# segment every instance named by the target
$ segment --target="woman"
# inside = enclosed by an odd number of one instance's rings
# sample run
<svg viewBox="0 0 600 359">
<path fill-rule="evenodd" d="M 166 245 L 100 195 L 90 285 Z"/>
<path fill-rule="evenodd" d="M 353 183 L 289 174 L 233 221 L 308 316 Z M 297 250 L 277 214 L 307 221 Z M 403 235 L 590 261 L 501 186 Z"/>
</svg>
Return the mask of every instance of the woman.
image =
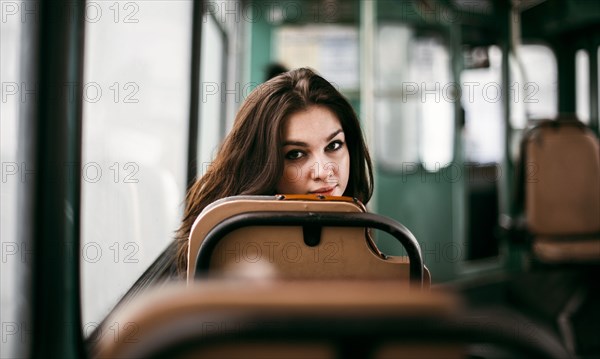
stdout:
<svg viewBox="0 0 600 359">
<path fill-rule="evenodd" d="M 187 264 L 187 242 L 193 222 L 206 206 L 218 199 L 235 195 L 266 195 L 279 193 L 292 194 L 318 193 L 327 195 L 355 197 L 366 204 L 371 197 L 373 180 L 371 160 L 363 138 L 358 118 L 345 98 L 327 81 L 309 69 L 303 68 L 283 73 L 264 83 L 251 93 L 240 108 L 231 131 L 225 139 L 207 173 L 196 181 L 187 193 L 183 221 L 176 235 L 178 246 L 177 260 L 180 273 L 185 272 Z"/>
</svg>

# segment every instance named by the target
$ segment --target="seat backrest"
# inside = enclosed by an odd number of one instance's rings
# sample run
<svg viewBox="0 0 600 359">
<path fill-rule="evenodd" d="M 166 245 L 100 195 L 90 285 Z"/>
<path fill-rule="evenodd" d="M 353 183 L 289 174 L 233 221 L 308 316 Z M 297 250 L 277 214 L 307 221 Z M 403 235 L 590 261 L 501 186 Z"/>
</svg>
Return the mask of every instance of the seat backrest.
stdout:
<svg viewBox="0 0 600 359">
<path fill-rule="evenodd" d="M 335 227 L 313 228 L 307 228 L 299 226 L 280 226 L 274 227 L 252 226 L 238 229 L 228 234 L 220 240 L 211 253 L 209 273 L 221 276 L 253 276 L 283 279 L 397 279 L 408 284 L 409 274 L 409 262 L 407 257 L 386 256 L 379 252 L 364 227 L 352 228 Z M 366 208 L 359 202 L 348 197 L 286 196 L 243 196 L 227 198 L 214 203 L 203 211 L 193 225 L 189 240 L 188 263 L 188 283 L 192 282 L 195 274 L 197 255 L 207 235 L 224 220 L 247 212 L 312 213 L 364 213 Z M 425 269 L 424 282 L 427 287 L 430 281 L 429 273 Z M 318 244 L 310 243 L 311 237 L 317 237 Z"/>
<path fill-rule="evenodd" d="M 523 142 L 524 170 L 525 212 L 528 231 L 535 235 L 564 236 L 585 234 L 600 232 L 600 151 L 597 137 L 581 123 L 575 120 L 559 120 L 544 122 L 529 131 Z"/>
<path fill-rule="evenodd" d="M 330 358 L 464 358 L 466 353 L 465 343 L 486 343 L 516 350 L 535 358 L 562 358 L 568 357 L 557 339 L 533 324 L 490 313 L 468 314 L 461 309 L 460 298 L 453 293 L 433 291 L 410 291 L 393 281 L 242 281 L 208 280 L 188 286 L 177 285 L 158 288 L 117 309 L 105 322 L 111 328 L 102 328 L 92 350 L 92 358 L 142 357 L 147 358 Z M 525 326 L 528 330 L 515 335 L 514 329 Z M 119 324 L 119 335 L 114 335 L 113 326 Z"/>
</svg>

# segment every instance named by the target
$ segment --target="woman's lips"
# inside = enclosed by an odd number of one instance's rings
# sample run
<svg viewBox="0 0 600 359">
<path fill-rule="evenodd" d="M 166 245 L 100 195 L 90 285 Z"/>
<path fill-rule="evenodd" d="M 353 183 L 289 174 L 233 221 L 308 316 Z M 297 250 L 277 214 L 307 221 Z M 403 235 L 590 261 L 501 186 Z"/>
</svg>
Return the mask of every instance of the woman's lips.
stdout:
<svg viewBox="0 0 600 359">
<path fill-rule="evenodd" d="M 315 194 L 329 196 L 331 196 L 337 185 L 333 186 L 324 187 L 320 188 L 313 191 L 311 191 L 308 193 Z"/>
</svg>

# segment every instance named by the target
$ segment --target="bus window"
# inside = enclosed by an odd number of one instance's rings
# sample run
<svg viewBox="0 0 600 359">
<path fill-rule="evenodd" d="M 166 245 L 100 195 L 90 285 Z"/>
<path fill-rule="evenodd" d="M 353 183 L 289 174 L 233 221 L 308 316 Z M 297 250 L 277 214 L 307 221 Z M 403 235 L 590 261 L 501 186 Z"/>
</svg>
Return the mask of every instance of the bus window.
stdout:
<svg viewBox="0 0 600 359">
<path fill-rule="evenodd" d="M 213 155 L 219 144 L 222 136 L 224 117 L 224 97 L 227 92 L 223 87 L 225 83 L 223 68 L 226 64 L 224 57 L 225 42 L 224 33 L 219 26 L 220 24 L 211 13 L 205 13 L 202 25 L 202 41 L 203 47 L 201 54 L 200 115 L 198 140 L 198 170 L 200 176 L 205 173 L 213 158 Z"/>
<path fill-rule="evenodd" d="M 589 58 L 588 54 L 585 50 L 581 49 L 576 52 L 575 66 L 576 76 L 576 111 L 578 119 L 584 123 L 589 124 L 590 116 L 590 94 L 589 71 Z"/>
<path fill-rule="evenodd" d="M 467 69 L 461 73 L 461 82 L 462 87 L 461 104 L 465 112 L 464 140 L 465 144 L 465 158 L 467 162 L 484 163 L 499 163 L 502 159 L 504 142 L 502 137 L 497 135 L 504 132 L 502 103 L 501 76 L 502 54 L 500 48 L 495 45 L 481 50 L 487 53 L 489 65 L 477 68 Z"/>
<path fill-rule="evenodd" d="M 81 265 L 83 326 L 85 334 L 89 335 L 96 325 L 108 312 L 172 240 L 181 215 L 181 209 L 186 187 L 186 151 L 189 110 L 191 21 L 192 2 L 155 2 L 130 3 L 106 2 L 93 3 L 102 8 L 98 21 L 86 23 L 86 33 L 82 153 L 82 210 Z"/>
<path fill-rule="evenodd" d="M 509 93 L 511 97 L 511 123 L 514 128 L 524 128 L 525 124 L 522 120 L 554 119 L 558 115 L 557 74 L 557 64 L 555 56 L 551 49 L 544 45 L 519 45 L 518 52 L 518 59 L 516 64 L 511 64 L 511 82 L 509 89 Z M 524 111 L 524 116 L 519 112 L 519 108 Z"/>
<path fill-rule="evenodd" d="M 355 26 L 332 25 L 312 24 L 303 26 L 281 26 L 275 30 L 275 36 L 276 60 L 289 68 L 308 67 L 312 68 L 333 84 L 341 92 L 352 97 L 356 96 L 359 88 L 359 75 L 358 30 Z"/>
<path fill-rule="evenodd" d="M 401 171 L 409 164 L 411 168 L 420 163 L 425 169 L 435 171 L 449 164 L 452 160 L 454 128 L 454 110 L 455 92 L 459 90 L 452 78 L 448 48 L 442 38 L 432 35 L 417 35 L 414 29 L 403 25 L 383 25 L 378 32 L 378 46 L 376 59 L 375 130 L 376 137 L 375 152 L 380 165 L 386 170 Z"/>
<path fill-rule="evenodd" d="M 419 153 L 423 167 L 428 170 L 436 171 L 452 162 L 454 126 L 454 96 L 458 89 L 458 85 L 453 81 L 450 66 L 450 54 L 445 44 L 436 37 L 415 38 L 414 47 L 416 51 L 413 61 L 413 75 L 415 79 L 422 75 L 421 84 L 420 118 L 422 125 L 419 129 Z"/>
</svg>

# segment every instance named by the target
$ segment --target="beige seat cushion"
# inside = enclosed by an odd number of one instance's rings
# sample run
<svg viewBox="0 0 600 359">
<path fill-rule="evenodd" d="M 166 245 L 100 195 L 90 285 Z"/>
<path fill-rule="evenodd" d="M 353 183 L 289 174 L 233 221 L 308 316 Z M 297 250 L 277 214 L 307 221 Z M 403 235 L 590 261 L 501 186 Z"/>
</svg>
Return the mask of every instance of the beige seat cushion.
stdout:
<svg viewBox="0 0 600 359">
<path fill-rule="evenodd" d="M 538 235 L 568 235 L 600 232 L 600 151 L 597 138 L 592 134 L 574 126 L 567 126 L 557 129 L 550 127 L 542 128 L 531 138 L 526 147 L 527 154 L 526 179 L 526 218 L 530 231 Z"/>
<path fill-rule="evenodd" d="M 272 318 L 295 316 L 315 318 L 379 318 L 400 317 L 445 318 L 454 314 L 460 306 L 458 298 L 449 293 L 407 290 L 395 281 L 288 281 L 284 282 L 263 280 L 249 281 L 238 281 L 208 280 L 188 286 L 173 285 L 157 289 L 118 309 L 107 319 L 107 323 L 119 323 L 120 334 L 116 336 L 108 329 L 102 332 L 94 352 L 94 357 L 105 358 L 136 357 L 140 353 L 159 348 L 173 338 L 186 335 L 191 332 L 200 339 L 209 338 L 214 334 L 235 334 L 236 330 L 286 327 L 286 319 L 276 320 Z M 272 341 L 266 338 L 249 341 L 235 341 L 235 345 L 220 345 L 216 342 L 203 342 L 191 357 L 214 358 L 254 358 L 287 357 L 336 358 L 335 332 L 330 337 L 301 342 Z M 441 349 L 434 345 L 415 345 L 410 343 L 406 347 L 390 343 L 381 347 L 381 357 L 387 358 L 393 353 L 428 353 L 436 354 L 433 358 L 462 357 L 453 355 L 462 352 L 461 345 L 444 345 Z M 249 318 L 248 323 L 242 324 L 243 318 Z M 271 318 L 268 322 L 259 318 Z M 239 325 L 251 325 L 243 328 Z"/>
<path fill-rule="evenodd" d="M 547 123 L 533 130 L 525 139 L 525 155 L 527 160 L 525 168 L 525 201 L 526 219 L 529 232 L 533 235 L 533 252 L 539 260 L 549 263 L 574 262 L 587 262 L 600 261 L 600 151 L 598 140 L 593 133 L 576 122 L 562 122 L 560 123 Z"/>
<path fill-rule="evenodd" d="M 227 235 L 219 241 L 212 255 L 210 263 L 210 273 L 220 277 L 264 277 L 282 279 L 396 279 L 401 283 L 409 284 L 409 262 L 407 257 L 393 256 L 385 256 L 378 251 L 366 233 L 364 228 L 346 228 L 326 227 L 322 229 L 320 243 L 313 247 L 305 245 L 302 227 L 265 227 L 257 226 L 239 229 Z M 210 230 L 223 220 L 234 215 L 250 211 L 342 212 L 349 213 L 365 212 L 364 207 L 351 199 L 327 200 L 277 200 L 272 197 L 249 197 L 233 198 L 217 202 L 200 215 L 193 226 L 189 244 L 188 261 L 188 284 L 193 282 L 197 254 L 201 244 Z M 430 283 L 429 272 L 425 270 L 424 284 L 427 288 Z"/>
</svg>

